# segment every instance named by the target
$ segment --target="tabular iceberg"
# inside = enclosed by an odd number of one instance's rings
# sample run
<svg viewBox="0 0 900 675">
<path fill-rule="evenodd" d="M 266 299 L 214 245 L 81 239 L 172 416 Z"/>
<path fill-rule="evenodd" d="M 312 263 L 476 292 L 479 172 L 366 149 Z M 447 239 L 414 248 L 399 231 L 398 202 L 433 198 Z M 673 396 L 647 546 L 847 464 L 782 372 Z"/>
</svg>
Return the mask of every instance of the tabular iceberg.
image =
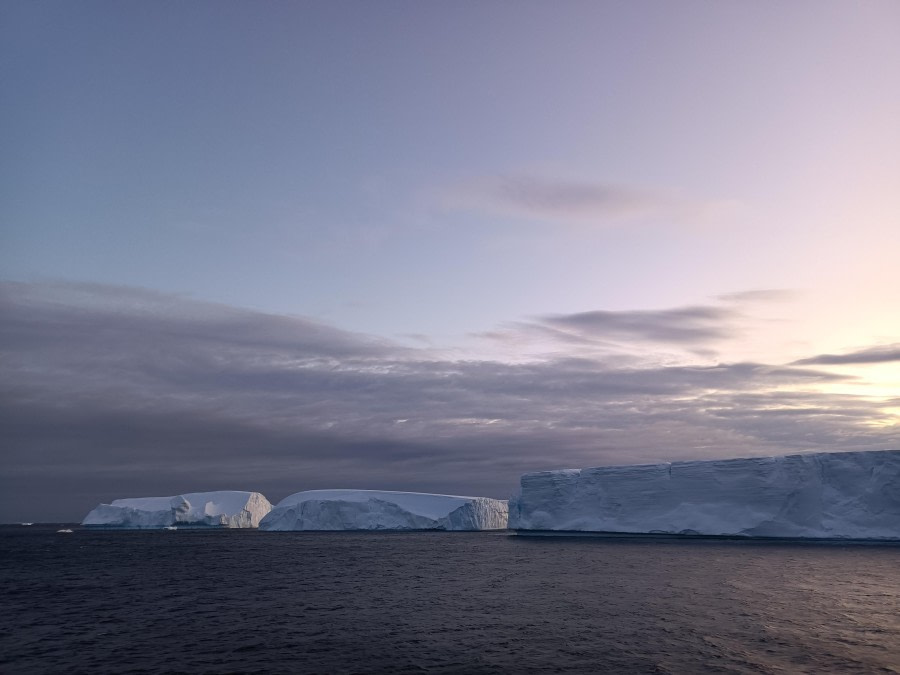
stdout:
<svg viewBox="0 0 900 675">
<path fill-rule="evenodd" d="M 478 497 L 466 497 L 406 492 L 334 489 L 298 492 L 280 501 L 260 523 L 260 529 L 273 531 L 298 530 L 490 530 L 507 528 L 507 501 Z"/>
<path fill-rule="evenodd" d="M 677 462 L 651 465 L 621 466 L 528 473 L 521 478 L 521 494 L 510 502 L 510 528 L 520 531 L 538 530 L 625 533 L 654 533 L 764 537 L 874 539 L 900 539 L 900 451 L 873 451 L 869 452 L 825 453 L 746 459 Z"/>
<path fill-rule="evenodd" d="M 110 504 L 100 504 L 91 511 L 81 523 L 85 526 L 133 529 L 145 529 L 178 527 L 257 528 L 262 518 L 273 508 L 268 500 L 260 493 L 239 491 L 215 491 L 213 492 L 191 493 L 169 497 L 128 498 L 115 500 Z"/>
</svg>

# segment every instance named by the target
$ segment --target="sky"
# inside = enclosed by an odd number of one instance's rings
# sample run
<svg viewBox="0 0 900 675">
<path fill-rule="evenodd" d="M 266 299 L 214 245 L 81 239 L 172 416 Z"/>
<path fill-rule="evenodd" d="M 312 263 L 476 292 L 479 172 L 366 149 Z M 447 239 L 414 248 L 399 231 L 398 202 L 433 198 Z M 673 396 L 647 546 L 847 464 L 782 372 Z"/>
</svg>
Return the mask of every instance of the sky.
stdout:
<svg viewBox="0 0 900 675">
<path fill-rule="evenodd" d="M 557 2 L 153 2 L 10 0 L 0 4 L 0 198 L 0 521 L 77 521 L 96 504 L 117 498 L 220 489 L 260 490 L 274 502 L 296 491 L 321 488 L 374 488 L 509 497 L 523 472 L 560 468 L 811 452 L 900 449 L 900 5 L 894 1 L 761 3 Z"/>
</svg>

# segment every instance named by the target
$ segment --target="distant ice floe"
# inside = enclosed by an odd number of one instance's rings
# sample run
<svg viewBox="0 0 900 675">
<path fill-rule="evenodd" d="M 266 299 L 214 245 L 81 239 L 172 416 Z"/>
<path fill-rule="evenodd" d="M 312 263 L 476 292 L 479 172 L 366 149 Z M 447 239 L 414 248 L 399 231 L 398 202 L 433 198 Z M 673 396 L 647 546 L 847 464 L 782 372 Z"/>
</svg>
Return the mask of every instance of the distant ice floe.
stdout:
<svg viewBox="0 0 900 675">
<path fill-rule="evenodd" d="M 82 522 L 83 526 L 131 529 L 174 529 L 179 526 L 186 527 L 257 528 L 262 519 L 272 508 L 268 500 L 261 493 L 238 491 L 217 491 L 213 492 L 191 493 L 169 497 L 153 497 L 118 499 L 109 504 L 100 504 L 89 513 Z"/>
<path fill-rule="evenodd" d="M 468 497 L 406 492 L 334 489 L 298 492 L 280 501 L 260 523 L 261 530 L 317 530 L 321 531 L 350 530 L 500 530 L 507 528 L 507 501 L 480 497 Z"/>
<path fill-rule="evenodd" d="M 900 451 L 875 451 L 867 452 L 823 453 L 761 458 L 686 462 L 552 471 L 524 474 L 519 495 L 510 502 L 510 528 L 520 531 L 560 531 L 626 533 L 651 533 L 764 537 L 900 540 Z"/>
</svg>

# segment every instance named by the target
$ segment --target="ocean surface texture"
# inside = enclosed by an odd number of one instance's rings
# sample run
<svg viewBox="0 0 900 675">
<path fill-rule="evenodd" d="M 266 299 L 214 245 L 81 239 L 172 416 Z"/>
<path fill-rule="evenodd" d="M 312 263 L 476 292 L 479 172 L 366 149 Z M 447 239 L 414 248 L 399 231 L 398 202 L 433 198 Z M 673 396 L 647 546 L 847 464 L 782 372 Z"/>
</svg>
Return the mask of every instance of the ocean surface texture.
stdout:
<svg viewBox="0 0 900 675">
<path fill-rule="evenodd" d="M 900 672 L 900 547 L 653 539 L 529 538 L 496 533 L 269 533 L 252 530 L 84 531 L 62 534 L 47 526 L 2 526 L 0 536 L 0 673 L 228 673 L 551 673 L 789 673 Z"/>
</svg>

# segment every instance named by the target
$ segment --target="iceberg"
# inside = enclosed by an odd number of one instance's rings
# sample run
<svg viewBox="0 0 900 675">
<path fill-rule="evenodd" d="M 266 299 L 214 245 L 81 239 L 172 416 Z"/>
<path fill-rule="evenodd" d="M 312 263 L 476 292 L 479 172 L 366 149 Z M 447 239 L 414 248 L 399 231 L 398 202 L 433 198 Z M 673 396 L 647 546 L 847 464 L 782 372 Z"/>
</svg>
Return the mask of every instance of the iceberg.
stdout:
<svg viewBox="0 0 900 675">
<path fill-rule="evenodd" d="M 156 529 L 180 527 L 257 528 L 261 520 L 272 508 L 268 500 L 261 493 L 238 491 L 215 491 L 213 492 L 191 493 L 169 497 L 153 497 L 118 499 L 109 504 L 100 504 L 87 514 L 82 522 L 84 526 L 111 528 L 138 529 Z"/>
<path fill-rule="evenodd" d="M 520 494 L 510 501 L 510 529 L 524 533 L 535 531 L 678 534 L 718 536 L 900 540 L 900 450 L 806 454 L 761 458 L 681 462 L 538 472 L 522 475 Z"/>
<path fill-rule="evenodd" d="M 301 530 L 469 530 L 501 530 L 507 527 L 507 501 L 495 499 L 406 492 L 334 489 L 304 491 L 293 494 L 280 501 L 260 523 L 260 529 L 272 531 Z"/>
</svg>

